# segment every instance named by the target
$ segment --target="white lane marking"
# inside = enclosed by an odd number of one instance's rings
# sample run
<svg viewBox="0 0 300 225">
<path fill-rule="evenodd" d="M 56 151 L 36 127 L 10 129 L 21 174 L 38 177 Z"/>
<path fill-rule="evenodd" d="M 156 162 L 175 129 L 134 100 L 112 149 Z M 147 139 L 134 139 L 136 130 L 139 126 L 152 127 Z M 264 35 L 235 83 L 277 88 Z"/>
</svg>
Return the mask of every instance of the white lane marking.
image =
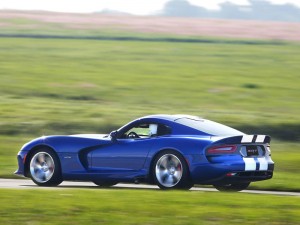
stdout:
<svg viewBox="0 0 300 225">
<path fill-rule="evenodd" d="M 251 143 L 253 139 L 253 135 L 244 135 L 242 138 L 241 143 Z"/>
<path fill-rule="evenodd" d="M 262 171 L 268 170 L 268 160 L 267 162 L 266 158 L 257 158 L 257 159 L 259 162 L 259 170 L 261 171 L 264 170 Z"/>
<path fill-rule="evenodd" d="M 243 159 L 245 163 L 245 171 L 255 171 L 256 169 L 256 162 L 254 158 L 243 158 Z"/>
<path fill-rule="evenodd" d="M 257 135 L 256 141 L 254 142 L 259 143 L 263 143 L 265 139 L 265 135 Z"/>
</svg>

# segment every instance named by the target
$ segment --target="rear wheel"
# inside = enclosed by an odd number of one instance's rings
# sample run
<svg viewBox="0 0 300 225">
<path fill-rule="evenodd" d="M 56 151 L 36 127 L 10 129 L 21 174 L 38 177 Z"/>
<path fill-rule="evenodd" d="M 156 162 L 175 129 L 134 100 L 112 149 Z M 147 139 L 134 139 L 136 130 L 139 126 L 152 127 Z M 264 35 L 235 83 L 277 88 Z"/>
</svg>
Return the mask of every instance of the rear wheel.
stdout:
<svg viewBox="0 0 300 225">
<path fill-rule="evenodd" d="M 158 154 L 154 161 L 152 169 L 153 176 L 156 183 L 161 189 L 190 189 L 193 185 L 193 184 L 189 176 L 189 172 L 187 164 L 185 160 L 182 155 L 175 151 L 169 150 L 168 151 L 164 151 Z"/>
<path fill-rule="evenodd" d="M 61 170 L 60 164 L 57 156 L 51 150 L 44 148 L 35 151 L 30 159 L 29 169 L 29 173 L 31 178 L 33 182 L 40 186 L 55 186 L 59 185 L 62 181 Z"/>
<path fill-rule="evenodd" d="M 218 190 L 222 192 L 236 192 L 241 191 L 247 188 L 250 184 L 250 182 L 246 182 L 248 183 L 237 183 L 222 185 L 214 185 L 214 187 Z"/>
</svg>

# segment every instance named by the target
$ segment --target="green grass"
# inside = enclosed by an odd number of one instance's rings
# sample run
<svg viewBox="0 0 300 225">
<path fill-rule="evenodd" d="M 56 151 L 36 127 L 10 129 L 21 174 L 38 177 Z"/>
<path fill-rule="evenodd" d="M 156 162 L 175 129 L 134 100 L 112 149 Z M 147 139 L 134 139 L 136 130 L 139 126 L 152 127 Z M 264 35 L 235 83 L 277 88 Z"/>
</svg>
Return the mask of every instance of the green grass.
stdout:
<svg viewBox="0 0 300 225">
<path fill-rule="evenodd" d="M 219 41 L 208 39 L 207 43 L 153 41 L 149 40 L 133 41 L 104 41 L 77 39 L 0 38 L 0 177 L 13 177 L 12 173 L 16 168 L 16 155 L 22 144 L 37 136 L 55 134 L 90 133 L 106 133 L 139 116 L 157 113 L 180 113 L 197 115 L 226 124 L 250 133 L 264 133 L 273 135 L 272 149 L 273 159 L 277 164 L 273 180 L 252 184 L 252 188 L 262 188 L 288 190 L 300 190 L 299 165 L 300 157 L 299 153 L 300 123 L 299 119 L 300 75 L 300 45 L 296 43 L 286 43 L 234 40 Z"/>
<path fill-rule="evenodd" d="M 39 21 L 19 19 L 1 19 L 0 42 L 0 177 L 17 178 L 13 173 L 17 167 L 16 154 L 24 143 L 38 136 L 54 134 L 95 133 L 105 133 L 115 129 L 134 118 L 153 113 L 180 113 L 197 115 L 232 126 L 248 133 L 272 134 L 273 139 L 271 143 L 272 157 L 276 164 L 274 176 L 271 180 L 252 183 L 249 188 L 300 191 L 300 143 L 300 122 L 299 118 L 300 76 L 300 43 L 252 40 L 218 39 L 135 33 L 117 30 L 113 27 L 106 29 L 75 29 L 63 24 L 47 23 Z M 291 224 L 298 224 L 300 220 L 300 208 L 299 197 L 211 192 L 142 190 L 114 188 L 108 189 L 68 189 L 62 188 L 58 190 L 37 188 L 28 190 L 18 190 L 0 189 L 0 224 L 14 225 L 65 224 L 212 224 L 264 224 L 268 225 Z M 21 38 L 20 35 L 43 35 L 38 38 Z M 69 36 L 73 39 L 45 38 L 51 35 L 64 37 Z M 20 38 L 2 38 L 6 35 L 15 36 Z M 90 37 L 109 40 L 89 40 Z"/>
<path fill-rule="evenodd" d="M 81 224 L 182 224 L 262 224 L 270 225 L 285 224 L 298 224 L 300 219 L 300 202 L 298 197 L 258 195 L 238 193 L 231 194 L 202 192 L 143 190 L 104 189 L 94 190 L 37 190 L 10 190 L 0 189 L 1 209 L 0 223 L 9 225 L 30 224 L 72 225 Z"/>
<path fill-rule="evenodd" d="M 137 116 L 152 113 L 189 113 L 199 115 L 235 126 L 256 125 L 260 124 L 278 126 L 277 130 L 282 129 L 281 124 L 297 125 L 294 130 L 299 128 L 299 108 L 298 99 L 300 95 L 299 87 L 300 77 L 298 73 L 300 66 L 298 62 L 300 46 L 294 44 L 280 45 L 264 45 L 177 43 L 96 41 L 80 40 L 0 39 L 1 82 L 0 86 L 1 102 L 1 133 L 14 132 L 21 133 L 28 128 L 35 134 L 40 133 L 41 127 L 54 131 L 57 124 L 62 124 L 62 128 L 70 126 L 71 131 L 81 130 L 83 125 L 86 129 L 94 130 L 96 121 L 100 130 L 111 124 L 117 126 Z M 69 114 L 77 115 L 70 119 Z"/>
</svg>

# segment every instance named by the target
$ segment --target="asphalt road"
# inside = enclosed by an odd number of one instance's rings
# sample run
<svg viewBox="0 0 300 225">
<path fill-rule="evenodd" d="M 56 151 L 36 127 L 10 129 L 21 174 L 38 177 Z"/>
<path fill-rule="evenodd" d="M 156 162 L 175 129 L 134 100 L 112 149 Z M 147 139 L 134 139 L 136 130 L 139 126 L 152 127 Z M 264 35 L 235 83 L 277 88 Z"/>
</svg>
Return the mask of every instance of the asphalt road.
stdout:
<svg viewBox="0 0 300 225">
<path fill-rule="evenodd" d="M 66 181 L 56 187 L 40 187 L 35 184 L 29 179 L 0 179 L 0 188 L 17 189 L 62 189 L 66 188 L 73 189 L 79 188 L 88 189 L 95 189 L 99 187 L 97 186 L 91 182 L 68 182 Z M 113 189 L 122 189 L 120 188 L 127 189 L 159 189 L 158 187 L 154 185 L 136 184 L 126 184 L 120 183 L 110 188 Z M 261 194 L 275 195 L 290 196 L 296 196 L 300 197 L 300 192 L 287 192 L 269 191 L 247 190 L 241 192 L 244 192 L 242 193 Z M 216 192 L 217 190 L 213 188 L 204 188 L 194 187 L 190 190 L 192 191 L 211 192 Z"/>
</svg>

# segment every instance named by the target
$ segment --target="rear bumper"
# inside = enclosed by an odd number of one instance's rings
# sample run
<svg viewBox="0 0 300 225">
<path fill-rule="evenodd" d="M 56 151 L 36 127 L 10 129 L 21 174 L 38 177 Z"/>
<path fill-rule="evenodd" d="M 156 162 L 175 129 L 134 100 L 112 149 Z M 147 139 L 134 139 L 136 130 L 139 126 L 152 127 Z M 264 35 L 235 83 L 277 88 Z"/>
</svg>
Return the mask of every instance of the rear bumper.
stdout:
<svg viewBox="0 0 300 225">
<path fill-rule="evenodd" d="M 258 166 L 253 170 L 248 170 L 243 160 L 239 160 L 237 161 L 233 161 L 224 163 L 208 163 L 204 164 L 192 165 L 190 172 L 192 180 L 196 184 L 229 184 L 237 182 L 251 182 L 264 180 L 271 179 L 273 176 L 274 166 L 274 162 L 270 160 L 266 166 L 262 167 Z"/>
<path fill-rule="evenodd" d="M 252 182 L 265 180 L 270 179 L 273 177 L 273 171 L 238 171 L 236 172 L 231 172 L 213 181 L 212 184 L 229 184 L 243 182 Z"/>
</svg>

